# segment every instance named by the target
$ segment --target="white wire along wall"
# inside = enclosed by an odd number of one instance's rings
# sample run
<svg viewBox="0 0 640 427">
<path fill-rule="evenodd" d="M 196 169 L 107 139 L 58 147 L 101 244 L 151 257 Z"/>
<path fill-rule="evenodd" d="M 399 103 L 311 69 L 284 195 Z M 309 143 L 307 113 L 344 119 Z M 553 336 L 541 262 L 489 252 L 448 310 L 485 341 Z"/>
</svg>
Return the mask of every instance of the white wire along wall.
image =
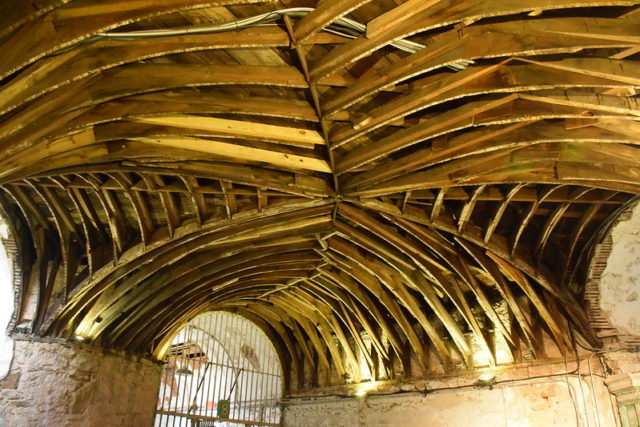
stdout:
<svg viewBox="0 0 640 427">
<path fill-rule="evenodd" d="M 260 426 L 279 425 L 281 416 L 280 405 L 283 388 L 282 368 L 275 349 L 269 339 L 256 325 L 240 316 L 225 312 L 208 312 L 193 319 L 177 334 L 165 359 L 155 421 L 155 427 L 219 426 L 250 425 Z M 223 407 L 228 406 L 228 415 Z"/>
</svg>

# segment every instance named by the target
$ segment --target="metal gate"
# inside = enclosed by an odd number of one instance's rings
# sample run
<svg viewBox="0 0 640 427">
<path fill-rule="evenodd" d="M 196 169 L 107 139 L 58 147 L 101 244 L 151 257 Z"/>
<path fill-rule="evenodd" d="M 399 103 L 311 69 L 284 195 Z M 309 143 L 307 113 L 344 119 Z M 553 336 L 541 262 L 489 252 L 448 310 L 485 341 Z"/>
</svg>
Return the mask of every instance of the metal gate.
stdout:
<svg viewBox="0 0 640 427">
<path fill-rule="evenodd" d="M 237 315 L 225 312 L 208 312 L 192 320 L 177 334 L 165 359 L 155 420 L 155 427 L 220 426 L 230 426 L 239 424 L 261 426 L 277 426 L 280 422 L 280 402 L 283 387 L 282 370 L 276 351 L 267 336 L 253 323 Z"/>
</svg>

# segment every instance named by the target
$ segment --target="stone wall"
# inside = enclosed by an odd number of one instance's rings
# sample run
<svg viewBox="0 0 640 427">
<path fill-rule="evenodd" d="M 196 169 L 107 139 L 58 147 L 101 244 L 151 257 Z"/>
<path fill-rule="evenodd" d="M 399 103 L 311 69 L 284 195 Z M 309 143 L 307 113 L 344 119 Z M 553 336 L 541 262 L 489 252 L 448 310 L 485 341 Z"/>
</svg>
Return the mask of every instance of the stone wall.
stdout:
<svg viewBox="0 0 640 427">
<path fill-rule="evenodd" d="M 633 209 L 629 219 L 620 221 L 611 229 L 612 245 L 611 252 L 600 281 L 600 306 L 609 318 L 610 322 L 624 334 L 640 336 L 640 291 L 640 204 L 636 204 Z"/>
<path fill-rule="evenodd" d="M 602 341 L 603 347 L 608 350 L 617 349 L 632 349 L 640 346 L 640 321 L 637 314 L 640 310 L 640 282 L 638 278 L 640 273 L 640 202 L 625 209 L 617 218 L 610 229 L 595 246 L 590 264 L 584 295 L 589 321 L 593 330 Z"/>
<path fill-rule="evenodd" d="M 117 353 L 106 353 L 99 349 L 82 344 L 53 342 L 36 342 L 16 340 L 14 357 L 9 374 L 0 381 L 0 426 L 28 426 L 98 426 L 102 427 L 151 426 L 159 387 L 161 367 L 148 361 L 133 359 Z"/>
<path fill-rule="evenodd" d="M 366 399 L 351 398 L 338 401 L 301 405 L 289 406 L 285 413 L 285 426 L 322 426 L 326 427 L 349 426 L 394 426 L 411 427 L 428 426 L 432 427 L 455 426 L 511 426 L 516 427 L 539 426 L 567 426 L 586 425 L 576 423 L 576 414 L 566 384 L 559 380 L 553 383 L 503 387 L 497 387 L 492 390 L 484 389 L 440 392 L 424 396 L 418 394 L 383 397 L 373 396 Z M 609 403 L 606 404 L 607 416 L 602 426 L 615 426 Z"/>
<path fill-rule="evenodd" d="M 538 426 L 548 427 L 555 426 L 613 426 L 620 425 L 617 405 L 603 378 L 603 365 L 596 358 L 581 360 L 579 371 L 575 361 L 566 365 L 562 362 L 533 366 L 521 366 L 498 373 L 492 388 L 475 386 L 479 375 L 439 378 L 389 386 L 384 390 L 373 391 L 366 397 L 312 397 L 291 399 L 285 403 L 283 422 L 285 426 L 305 427 L 398 426 L 406 427 L 485 426 L 529 427 Z M 627 367 L 638 371 L 640 362 Z M 591 375 L 587 364 L 591 364 Z M 422 393 L 425 388 L 430 392 Z"/>
</svg>

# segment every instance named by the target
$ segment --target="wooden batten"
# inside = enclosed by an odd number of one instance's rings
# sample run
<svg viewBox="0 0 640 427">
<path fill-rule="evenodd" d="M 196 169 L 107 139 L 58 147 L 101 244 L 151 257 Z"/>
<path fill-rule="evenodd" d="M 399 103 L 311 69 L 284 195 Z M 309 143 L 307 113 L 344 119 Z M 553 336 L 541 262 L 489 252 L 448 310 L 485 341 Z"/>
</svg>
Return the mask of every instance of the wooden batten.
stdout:
<svg viewBox="0 0 640 427">
<path fill-rule="evenodd" d="M 289 378 L 289 391 L 357 382 L 403 377 L 441 375 L 522 361 L 523 352 L 542 359 L 550 342 L 564 355 L 573 350 L 569 324 L 595 348 L 602 346 L 584 303 L 596 290 L 583 283 L 596 238 L 640 193 L 640 67 L 640 2 L 631 0 L 438 1 L 372 2 L 368 0 L 323 0 L 267 17 L 268 25 L 229 24 L 233 31 L 220 31 L 222 17 L 253 17 L 285 6 L 253 0 L 151 0 L 105 2 L 77 1 L 36 2 L 0 18 L 0 204 L 14 230 L 22 259 L 20 324 L 37 336 L 61 338 L 85 337 L 86 342 L 140 356 L 157 354 L 184 322 L 208 309 L 239 313 L 264 328 L 300 378 Z M 168 31 L 149 38 L 142 30 Z"/>
</svg>

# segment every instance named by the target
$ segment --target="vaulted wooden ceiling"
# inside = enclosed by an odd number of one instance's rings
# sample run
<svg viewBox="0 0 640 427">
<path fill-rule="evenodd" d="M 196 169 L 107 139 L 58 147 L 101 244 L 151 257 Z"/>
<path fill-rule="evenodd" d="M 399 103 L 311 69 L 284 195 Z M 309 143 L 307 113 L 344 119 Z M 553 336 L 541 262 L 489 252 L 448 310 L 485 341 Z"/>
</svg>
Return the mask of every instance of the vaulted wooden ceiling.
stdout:
<svg viewBox="0 0 640 427">
<path fill-rule="evenodd" d="M 496 364 L 495 336 L 502 337 L 517 361 L 523 348 L 540 357 L 546 335 L 562 350 L 570 346 L 569 324 L 593 346 L 598 346 L 597 325 L 590 324 L 583 306 L 584 277 L 596 237 L 640 191 L 638 88 L 640 84 L 640 1 L 590 0 L 419 0 L 229 1 L 167 0 L 19 0 L 0 3 L 0 202 L 19 246 L 21 299 L 15 331 L 54 337 L 81 336 L 101 346 L 160 357 L 177 327 L 206 309 L 234 310 L 261 325 L 278 345 L 282 358 L 301 379 L 309 370 L 316 383 L 333 372 L 359 382 L 362 358 L 381 378 L 393 377 L 394 358 L 408 373 L 412 357 L 428 370 L 434 359 L 447 371 L 457 362 L 473 369 L 472 337 Z M 508 316 L 498 314 L 499 303 L 508 307 Z"/>
</svg>

